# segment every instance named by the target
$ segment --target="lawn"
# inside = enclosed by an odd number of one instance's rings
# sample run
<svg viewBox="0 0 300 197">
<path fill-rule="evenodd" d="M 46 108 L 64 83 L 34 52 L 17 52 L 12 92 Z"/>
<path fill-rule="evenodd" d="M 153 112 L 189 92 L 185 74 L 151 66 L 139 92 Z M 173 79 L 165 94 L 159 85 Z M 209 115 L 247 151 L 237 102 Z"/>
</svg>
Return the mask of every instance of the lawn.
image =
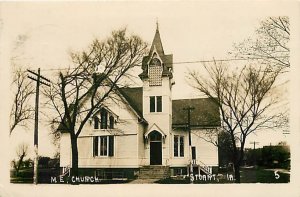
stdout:
<svg viewBox="0 0 300 197">
<path fill-rule="evenodd" d="M 273 170 L 267 170 L 263 168 L 256 168 L 258 169 L 250 168 L 242 168 L 241 171 L 241 182 L 244 183 L 289 183 L 290 181 L 290 174 L 286 173 L 278 172 L 278 174 L 276 177 Z"/>
<path fill-rule="evenodd" d="M 17 177 L 15 174 L 14 170 L 11 170 L 11 174 L 10 181 L 12 183 L 33 183 L 33 168 L 27 168 L 25 169 L 21 169 Z M 53 168 L 43 168 L 39 169 L 39 183 L 50 183 L 51 177 L 52 176 L 54 177 L 59 175 L 59 169 Z"/>
<path fill-rule="evenodd" d="M 256 168 L 241 168 L 241 183 L 290 183 L 290 174 L 286 173 L 278 172 L 278 176 L 274 173 L 275 169 L 265 169 L 261 167 Z M 20 171 L 19 176 L 11 176 L 11 183 L 33 183 L 32 175 L 33 177 L 33 169 L 25 169 Z M 59 171 L 56 169 L 39 169 L 39 183 L 50 183 L 50 176 L 58 176 Z M 233 172 L 223 172 L 223 178 L 214 179 L 210 180 L 206 179 L 207 180 L 198 180 L 200 179 L 194 181 L 195 184 L 223 184 L 234 183 L 234 181 L 226 179 L 227 174 L 233 174 Z M 184 179 L 177 179 L 169 178 L 156 181 L 155 183 L 162 184 L 189 184 L 190 182 L 188 176 Z M 107 184 L 124 183 L 129 181 L 122 182 L 124 181 L 119 182 L 110 181 L 106 182 L 100 182 Z M 12 171 L 11 175 L 15 174 Z"/>
<path fill-rule="evenodd" d="M 38 183 L 40 184 L 56 184 L 54 183 L 63 184 L 70 184 L 71 182 L 66 176 L 63 181 L 64 182 L 60 182 L 59 175 L 59 169 L 57 168 L 39 168 L 38 173 L 39 171 Z M 11 174 L 10 181 L 12 183 L 27 183 L 32 184 L 33 182 L 33 168 L 28 168 L 24 169 L 21 169 L 18 174 L 18 176 L 16 176 L 15 170 L 11 170 Z M 79 183 L 82 184 L 118 184 L 127 183 L 131 181 L 132 180 L 102 180 L 98 183 L 93 182 L 95 183 L 90 182 L 84 183 Z M 51 183 L 51 177 L 56 177 L 57 182 L 54 181 Z"/>
<path fill-rule="evenodd" d="M 290 174 L 286 173 L 278 172 L 277 179 L 273 170 L 261 168 L 241 168 L 241 183 L 289 183 L 290 181 Z M 206 180 L 206 181 L 201 180 L 194 181 L 194 184 L 223 184 L 234 183 L 234 181 L 231 181 L 227 179 L 226 180 L 227 174 L 225 171 L 223 174 L 222 172 L 224 178 L 218 180 L 209 180 L 211 181 Z M 181 180 L 177 180 L 170 178 L 166 178 L 168 179 L 164 179 L 157 181 L 156 182 L 156 183 L 163 184 L 188 184 L 190 183 L 189 179 Z M 228 172 L 228 174 L 233 174 L 233 172 Z"/>
</svg>

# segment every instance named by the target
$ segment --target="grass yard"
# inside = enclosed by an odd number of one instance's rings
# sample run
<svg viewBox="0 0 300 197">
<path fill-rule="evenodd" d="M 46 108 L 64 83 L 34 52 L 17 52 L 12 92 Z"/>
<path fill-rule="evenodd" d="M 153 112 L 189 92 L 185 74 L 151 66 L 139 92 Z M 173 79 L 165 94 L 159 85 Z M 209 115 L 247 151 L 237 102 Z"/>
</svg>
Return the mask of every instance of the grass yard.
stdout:
<svg viewBox="0 0 300 197">
<path fill-rule="evenodd" d="M 281 172 L 281 169 L 278 173 L 277 177 L 275 176 L 274 169 L 254 168 L 241 168 L 241 183 L 289 183 L 290 181 L 290 174 Z M 217 180 L 211 180 L 207 181 L 199 180 L 194 181 L 194 184 L 223 184 L 234 183 L 234 181 L 227 180 L 226 177 L 226 172 L 223 173 L 223 174 L 225 178 Z M 171 178 L 166 178 L 168 179 L 164 179 L 156 181 L 155 183 L 164 184 L 188 184 L 190 183 L 189 179 L 180 180 L 176 180 Z M 227 174 L 233 174 L 233 172 L 231 172 Z"/>
<path fill-rule="evenodd" d="M 245 168 L 241 167 L 241 183 L 290 183 L 290 175 L 287 170 L 277 169 L 265 169 L 261 167 L 255 168 Z M 33 169 L 24 169 L 20 171 L 19 176 L 12 176 L 15 174 L 11 171 L 11 183 L 33 183 L 32 175 L 33 176 Z M 207 180 L 209 179 L 203 180 L 196 179 L 193 184 L 229 184 L 235 182 L 227 179 L 227 174 L 233 174 L 233 172 L 223 172 L 223 178 L 215 179 Z M 39 183 L 50 183 L 50 176 L 58 176 L 60 172 L 56 169 L 39 169 Z M 190 182 L 188 176 L 184 179 L 179 179 L 169 178 L 156 181 L 154 183 L 163 184 L 189 184 Z M 100 182 L 103 184 L 108 184 L 125 183 L 131 181 L 110 181 L 106 182 Z M 275 174 L 275 170 L 278 170 L 277 175 Z"/>
<path fill-rule="evenodd" d="M 12 183 L 33 183 L 33 168 L 28 168 L 24 169 L 21 169 L 18 175 L 19 176 L 16 176 L 14 170 L 11 170 L 11 174 L 10 181 Z M 59 174 L 59 169 L 51 168 L 43 168 L 38 170 L 39 174 L 38 182 L 41 183 L 50 183 L 51 177 L 52 176 L 58 176 Z"/>
<path fill-rule="evenodd" d="M 286 173 L 278 172 L 278 174 L 279 175 L 275 176 L 274 170 L 269 170 L 262 168 L 256 168 L 258 169 L 252 168 L 241 168 L 241 182 L 244 183 L 289 183 L 290 181 L 290 174 Z"/>
</svg>

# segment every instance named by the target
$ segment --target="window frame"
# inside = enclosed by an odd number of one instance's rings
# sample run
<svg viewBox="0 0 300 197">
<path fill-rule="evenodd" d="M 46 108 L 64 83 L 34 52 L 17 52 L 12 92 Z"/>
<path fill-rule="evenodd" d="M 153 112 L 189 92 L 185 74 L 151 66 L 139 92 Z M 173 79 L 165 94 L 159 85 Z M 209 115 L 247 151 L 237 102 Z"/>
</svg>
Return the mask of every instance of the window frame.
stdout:
<svg viewBox="0 0 300 197">
<path fill-rule="evenodd" d="M 115 140 L 113 135 L 108 135 L 104 136 L 94 136 L 93 139 L 93 157 L 114 157 L 115 144 Z M 102 143 L 106 142 L 106 146 L 102 146 Z M 106 147 L 106 150 L 100 150 L 104 147 Z M 104 140 L 101 140 L 102 139 Z"/>
<path fill-rule="evenodd" d="M 162 112 L 162 96 L 156 96 L 156 112 L 161 112 Z M 157 98 L 160 98 L 160 105 L 159 105 L 158 101 L 159 99 Z M 160 107 L 160 111 L 159 111 L 159 107 Z"/>
<path fill-rule="evenodd" d="M 114 116 L 110 115 L 108 119 L 109 119 L 109 129 L 114 129 L 115 127 L 115 121 L 114 123 L 115 119 Z"/>
<path fill-rule="evenodd" d="M 149 103 L 150 109 L 150 113 L 155 113 L 156 111 L 156 96 L 150 96 L 149 99 L 150 105 Z"/>
<path fill-rule="evenodd" d="M 163 111 L 163 96 L 149 96 L 149 112 L 152 113 L 162 113 Z M 158 103 L 158 100 L 160 100 L 160 103 Z"/>
<path fill-rule="evenodd" d="M 108 136 L 99 136 L 98 144 L 99 148 L 98 152 L 98 156 L 103 157 L 107 157 L 108 155 L 108 144 L 109 144 L 108 140 Z M 107 154 L 104 154 L 105 153 Z"/>
<path fill-rule="evenodd" d="M 174 154 L 173 155 L 174 157 L 178 157 L 178 135 L 174 135 L 174 139 L 173 137 L 174 141 L 173 146 L 173 150 Z M 176 141 L 175 139 L 176 137 Z"/>
<path fill-rule="evenodd" d="M 180 157 L 184 157 L 184 136 L 180 136 L 179 139 L 179 153 Z"/>
<path fill-rule="evenodd" d="M 93 124 L 94 122 L 93 128 L 96 130 L 100 129 L 100 120 L 98 116 L 94 116 L 93 119 Z"/>
<path fill-rule="evenodd" d="M 100 129 L 107 129 L 108 127 L 108 111 L 104 108 L 102 108 L 100 112 Z"/>
<path fill-rule="evenodd" d="M 184 158 L 185 156 L 185 137 L 182 135 L 174 135 L 173 140 L 173 154 L 174 158 Z"/>
</svg>

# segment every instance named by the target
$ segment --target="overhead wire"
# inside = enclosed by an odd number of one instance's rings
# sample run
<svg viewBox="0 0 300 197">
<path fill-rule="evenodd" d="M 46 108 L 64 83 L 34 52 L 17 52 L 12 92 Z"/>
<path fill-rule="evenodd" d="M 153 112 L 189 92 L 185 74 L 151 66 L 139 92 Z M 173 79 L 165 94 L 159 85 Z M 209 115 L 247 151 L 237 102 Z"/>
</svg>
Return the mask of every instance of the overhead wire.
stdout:
<svg viewBox="0 0 300 197">
<path fill-rule="evenodd" d="M 224 62 L 237 61 L 241 61 L 258 60 L 266 59 L 271 59 L 274 57 L 264 57 L 260 58 L 256 57 L 250 58 L 250 57 L 248 58 L 238 58 L 220 59 L 202 60 L 186 61 L 182 61 L 174 62 L 171 64 L 177 64 L 175 65 L 182 64 L 189 64 L 202 63 L 219 62 Z M 76 69 L 73 67 L 74 68 L 70 67 L 72 68 L 51 68 L 45 69 L 41 68 L 41 70 L 46 71 L 56 71 L 63 70 Z M 282 57 L 278 57 L 276 58 L 280 58 Z M 166 63 L 166 64 L 170 64 L 170 63 Z"/>
</svg>

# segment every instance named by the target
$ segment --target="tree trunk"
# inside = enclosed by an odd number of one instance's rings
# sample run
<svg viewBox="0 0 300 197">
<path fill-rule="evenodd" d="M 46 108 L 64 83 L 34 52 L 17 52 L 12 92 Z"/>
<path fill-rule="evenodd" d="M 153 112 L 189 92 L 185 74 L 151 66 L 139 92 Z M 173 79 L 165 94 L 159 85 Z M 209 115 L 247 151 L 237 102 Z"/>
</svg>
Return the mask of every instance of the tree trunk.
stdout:
<svg viewBox="0 0 300 197">
<path fill-rule="evenodd" d="M 243 137 L 243 141 L 241 145 L 240 151 L 236 153 L 239 153 L 238 157 L 235 158 L 237 159 L 234 164 L 235 174 L 235 183 L 240 183 L 240 167 L 243 163 L 244 153 L 244 143 L 246 139 L 244 138 Z"/>
<path fill-rule="evenodd" d="M 235 176 L 235 183 L 240 183 L 240 164 L 239 163 L 235 163 L 234 166 L 235 174 L 234 172 Z"/>
<path fill-rule="evenodd" d="M 78 154 L 77 137 L 74 135 L 70 134 L 71 136 L 71 142 L 72 156 L 72 160 L 71 177 L 79 176 L 78 175 Z"/>
<path fill-rule="evenodd" d="M 16 173 L 18 176 L 19 173 L 19 169 L 20 171 L 21 166 L 23 163 L 23 161 L 24 155 L 22 155 L 19 160 L 16 168 Z"/>
</svg>

